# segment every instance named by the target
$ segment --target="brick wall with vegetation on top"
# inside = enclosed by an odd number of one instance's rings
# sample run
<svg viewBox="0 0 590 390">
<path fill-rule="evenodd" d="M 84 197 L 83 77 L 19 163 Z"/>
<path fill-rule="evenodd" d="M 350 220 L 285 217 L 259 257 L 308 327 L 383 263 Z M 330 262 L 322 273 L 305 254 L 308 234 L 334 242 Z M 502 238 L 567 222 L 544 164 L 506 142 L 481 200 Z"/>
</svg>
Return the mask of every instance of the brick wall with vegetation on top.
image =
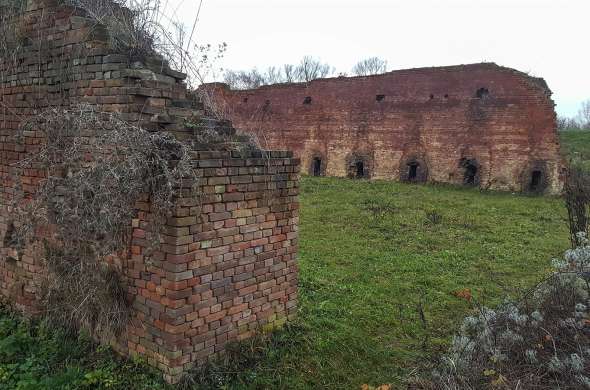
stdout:
<svg viewBox="0 0 590 390">
<path fill-rule="evenodd" d="M 299 161 L 287 152 L 266 152 L 239 148 L 247 139 L 236 132 L 227 121 L 216 120 L 191 96 L 184 81 L 187 76 L 174 70 L 158 55 L 136 56 L 116 50 L 109 42 L 109 31 L 80 8 L 65 5 L 62 0 L 0 0 L 1 31 L 0 52 L 0 293 L 18 308 L 29 313 L 42 312 L 39 297 L 46 270 L 39 246 L 31 245 L 19 252 L 12 246 L 11 237 L 14 231 L 11 203 L 19 191 L 25 198 L 33 196 L 48 175 L 44 167 L 33 164 L 15 174 L 14 164 L 38 154 L 46 142 L 45 133 L 39 129 L 20 130 L 23 123 L 49 109 L 88 104 L 103 112 L 113 112 L 127 122 L 152 131 L 167 131 L 194 148 L 194 168 L 199 180 L 199 196 L 178 198 L 171 216 L 162 227 L 164 243 L 148 256 L 145 249 L 151 246 L 145 235 L 152 218 L 149 198 L 137 202 L 137 218 L 132 221 L 132 240 L 128 251 L 110 259 L 121 271 L 132 309 L 127 329 L 114 344 L 120 352 L 146 356 L 149 362 L 163 370 L 168 381 L 176 381 L 185 369 L 223 351 L 226 342 L 249 337 L 257 328 L 274 327 L 295 316 L 297 273 L 296 259 L 297 243 Z M 51 225 L 36 232 L 40 241 L 51 236 Z M 218 137 L 203 142 L 202 131 L 216 133 Z"/>
<path fill-rule="evenodd" d="M 270 85 L 251 90 L 231 90 L 224 84 L 209 84 L 200 88 L 239 129 L 254 133 L 267 143 L 264 147 L 292 149 L 302 160 L 303 172 L 314 175 L 362 177 L 420 182 L 438 182 L 473 185 L 488 189 L 550 193 L 560 193 L 563 182 L 555 115 L 551 92 L 543 79 L 491 63 L 399 70 L 372 76 L 326 78 L 304 83 Z"/>
</svg>

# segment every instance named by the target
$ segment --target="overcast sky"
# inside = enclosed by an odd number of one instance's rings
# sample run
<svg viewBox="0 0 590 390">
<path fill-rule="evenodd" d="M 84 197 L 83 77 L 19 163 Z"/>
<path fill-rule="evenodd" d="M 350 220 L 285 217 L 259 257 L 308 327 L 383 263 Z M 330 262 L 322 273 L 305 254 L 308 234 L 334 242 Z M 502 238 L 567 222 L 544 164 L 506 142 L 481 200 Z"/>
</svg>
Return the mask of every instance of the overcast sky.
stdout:
<svg viewBox="0 0 590 390">
<path fill-rule="evenodd" d="M 553 92 L 559 114 L 571 116 L 576 115 L 581 102 L 590 98 L 590 0 L 340 0 L 203 0 L 195 35 L 199 43 L 228 43 L 228 49 L 219 65 L 227 69 L 248 69 L 257 66 L 261 71 L 268 66 L 286 63 L 297 63 L 304 55 L 312 55 L 334 66 L 339 72 L 348 72 L 358 60 L 371 56 L 378 56 L 388 61 L 388 70 L 428 66 L 436 66 L 491 61 L 545 78 Z M 160 0 L 188 26 L 192 25 L 200 0 Z"/>
</svg>

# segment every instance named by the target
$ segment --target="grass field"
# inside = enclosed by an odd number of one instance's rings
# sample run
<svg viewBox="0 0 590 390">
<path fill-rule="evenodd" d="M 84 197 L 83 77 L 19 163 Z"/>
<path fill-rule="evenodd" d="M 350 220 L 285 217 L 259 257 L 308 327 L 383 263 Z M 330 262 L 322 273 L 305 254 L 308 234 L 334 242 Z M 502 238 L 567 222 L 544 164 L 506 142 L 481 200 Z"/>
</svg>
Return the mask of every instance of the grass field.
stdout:
<svg viewBox="0 0 590 390">
<path fill-rule="evenodd" d="M 270 347 L 254 349 L 256 359 L 247 351 L 233 369 L 217 368 L 213 370 L 215 383 L 233 388 L 245 387 L 312 388 L 357 388 L 362 384 L 402 383 L 418 369 L 424 368 L 437 352 L 442 350 L 471 306 L 467 301 L 453 294 L 467 288 L 479 302 L 493 306 L 505 295 L 517 296 L 549 269 L 550 258 L 560 255 L 568 245 L 565 210 L 560 199 L 545 197 L 530 197 L 505 193 L 482 193 L 478 190 L 443 186 L 419 186 L 380 181 L 357 181 L 333 178 L 303 178 L 301 184 L 300 265 L 300 310 L 297 322 L 273 336 Z M 114 363 L 110 355 L 75 352 L 69 360 L 67 349 L 79 350 L 76 343 L 54 343 L 56 357 L 36 368 L 48 349 L 41 347 L 46 341 L 30 342 L 28 347 L 18 353 L 10 352 L 19 342 L 7 340 L 17 327 L 12 319 L 12 328 L 0 324 L 0 383 L 16 383 L 17 378 L 41 375 L 44 381 L 70 378 L 72 388 L 108 383 L 110 388 L 155 388 L 158 381 L 139 370 L 132 363 L 128 372 Z"/>
</svg>

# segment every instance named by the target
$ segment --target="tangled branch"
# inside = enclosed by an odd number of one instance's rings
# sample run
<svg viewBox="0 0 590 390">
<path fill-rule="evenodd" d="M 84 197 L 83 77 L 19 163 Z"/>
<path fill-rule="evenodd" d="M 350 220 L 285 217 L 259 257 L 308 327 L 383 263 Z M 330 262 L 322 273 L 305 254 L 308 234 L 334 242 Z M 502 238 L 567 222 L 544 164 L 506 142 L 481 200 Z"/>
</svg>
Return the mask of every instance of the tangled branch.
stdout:
<svg viewBox="0 0 590 390">
<path fill-rule="evenodd" d="M 14 170 L 16 182 L 24 169 L 42 168 L 47 174 L 35 193 L 27 196 L 23 191 L 14 199 L 12 207 L 15 215 L 13 241 L 23 247 L 36 241 L 39 230 L 49 224 L 52 228 L 52 235 L 45 238 L 45 260 L 49 272 L 44 288 L 44 300 L 50 317 L 66 324 L 74 323 L 100 335 L 122 331 L 128 315 L 127 305 L 115 263 L 104 262 L 106 257 L 116 254 L 124 255 L 129 243 L 132 219 L 136 217 L 136 203 L 141 200 L 150 205 L 150 228 L 146 227 L 147 255 L 160 244 L 160 226 L 174 211 L 175 199 L 182 196 L 195 196 L 198 181 L 192 166 L 190 149 L 167 133 L 151 133 L 123 121 L 115 114 L 97 112 L 92 106 L 78 106 L 70 109 L 52 108 L 24 123 L 20 136 L 21 142 L 31 131 L 43 131 L 46 141 L 37 154 L 19 163 Z"/>
</svg>

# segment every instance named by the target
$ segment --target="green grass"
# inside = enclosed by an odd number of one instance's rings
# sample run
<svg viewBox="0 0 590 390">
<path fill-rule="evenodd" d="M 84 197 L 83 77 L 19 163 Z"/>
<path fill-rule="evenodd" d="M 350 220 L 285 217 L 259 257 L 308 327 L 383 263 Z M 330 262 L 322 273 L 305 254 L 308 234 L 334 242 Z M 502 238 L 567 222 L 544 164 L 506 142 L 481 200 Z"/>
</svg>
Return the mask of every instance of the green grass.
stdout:
<svg viewBox="0 0 590 390">
<path fill-rule="evenodd" d="M 578 162 L 586 169 L 590 172 L 590 131 L 564 131 L 560 133 L 560 139 L 562 150 L 567 158 Z"/>
<path fill-rule="evenodd" d="M 126 389 L 164 389 L 160 374 L 138 361 L 118 359 L 108 347 L 98 347 L 87 337 L 82 336 L 75 338 L 67 335 L 62 330 L 48 327 L 45 323 L 31 323 L 15 316 L 4 310 L 0 310 L 0 389 L 35 390 L 78 389 L 105 389 L 109 388 Z"/>
<path fill-rule="evenodd" d="M 416 368 L 423 369 L 446 345 L 464 316 L 472 309 L 468 302 L 453 295 L 456 290 L 470 289 L 478 301 L 492 306 L 508 295 L 516 297 L 549 270 L 550 258 L 560 256 L 569 243 L 564 208 L 560 199 L 546 197 L 531 197 L 506 193 L 482 193 L 478 190 L 443 186 L 417 186 L 391 182 L 304 177 L 301 182 L 300 254 L 300 295 L 298 319 L 290 326 L 274 335 L 268 347 L 241 348 L 233 368 L 211 367 L 209 382 L 233 388 L 358 388 L 361 384 L 402 383 Z M 75 343 L 57 345 L 54 360 L 65 359 L 42 372 L 45 379 L 73 377 L 72 384 L 77 384 L 87 375 L 103 365 L 102 376 L 121 378 L 121 369 L 107 357 L 92 359 L 92 353 L 74 353 L 82 359 L 66 358 L 68 349 L 76 351 Z M 126 388 L 126 383 L 140 384 L 139 369 L 133 369 L 128 382 L 118 382 L 110 388 Z M 27 364 L 30 355 L 24 352 L 12 360 L 17 365 Z M 0 345 L 0 370 L 6 370 L 5 346 Z M 1 322 L 0 329 L 3 337 L 12 332 Z"/>
</svg>

